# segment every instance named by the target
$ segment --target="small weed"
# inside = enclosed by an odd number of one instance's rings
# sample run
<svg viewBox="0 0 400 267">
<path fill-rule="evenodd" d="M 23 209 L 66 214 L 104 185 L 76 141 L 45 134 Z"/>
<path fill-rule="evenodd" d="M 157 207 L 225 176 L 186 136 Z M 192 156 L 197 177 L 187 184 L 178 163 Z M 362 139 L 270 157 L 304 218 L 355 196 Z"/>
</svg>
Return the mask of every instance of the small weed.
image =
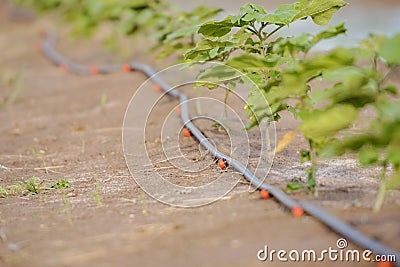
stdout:
<svg viewBox="0 0 400 267">
<path fill-rule="evenodd" d="M 2 186 L 0 186 L 0 198 L 5 198 L 8 194 L 6 188 L 5 188 Z"/>
<path fill-rule="evenodd" d="M 66 189 L 71 187 L 71 183 L 67 180 L 62 178 L 62 179 L 59 180 L 51 185 L 50 188 L 59 189 Z"/>
<path fill-rule="evenodd" d="M 67 195 L 67 194 L 64 193 L 63 198 L 64 207 L 63 211 L 65 211 L 67 215 L 67 220 L 70 225 L 72 225 L 72 211 L 69 199 Z"/>
<path fill-rule="evenodd" d="M 306 186 L 305 185 L 304 183 L 296 182 L 288 182 L 286 185 L 286 193 L 290 194 L 294 191 L 302 189 Z"/>
<path fill-rule="evenodd" d="M 94 200 L 96 203 L 97 207 L 101 207 L 102 205 L 100 197 L 99 183 L 97 179 L 95 186 L 95 192 L 92 192 L 92 196 Z"/>
<path fill-rule="evenodd" d="M 101 96 L 100 104 L 104 106 L 107 102 L 107 96 L 104 92 Z"/>
<path fill-rule="evenodd" d="M 146 215 L 148 213 L 147 209 L 147 205 L 145 200 L 146 196 L 146 194 L 141 188 L 140 190 L 141 195 L 142 209 L 142 214 Z"/>
<path fill-rule="evenodd" d="M 79 132 L 79 137 L 81 141 L 81 154 L 85 154 L 85 142 L 84 137 L 82 131 L 80 134 Z"/>
<path fill-rule="evenodd" d="M 34 195 L 35 194 L 39 194 L 41 190 L 43 183 L 43 182 L 38 183 L 36 182 L 37 178 L 33 177 L 31 178 L 30 178 L 26 184 L 25 188 L 29 192 Z"/>
<path fill-rule="evenodd" d="M 38 194 L 40 193 L 42 189 L 64 189 L 69 188 L 71 187 L 71 183 L 65 179 L 61 179 L 51 185 L 49 185 L 45 187 L 43 187 L 43 182 L 37 182 L 38 178 L 34 177 L 32 177 L 26 182 L 18 182 L 18 183 L 6 186 L 1 186 L 0 184 L 0 198 L 5 198 L 9 196 L 21 196 L 29 194 L 33 195 Z"/>
<path fill-rule="evenodd" d="M 0 186 L 0 198 L 5 198 L 9 196 L 22 195 L 26 188 L 26 184 L 21 182 L 19 182 L 19 183 L 11 185 L 5 186 Z"/>
<path fill-rule="evenodd" d="M 223 126 L 220 122 L 216 122 L 211 125 L 211 127 L 215 129 L 217 130 L 215 131 L 221 132 L 225 132 L 225 129 L 224 124 Z"/>
<path fill-rule="evenodd" d="M 26 184 L 21 182 L 19 182 L 19 183 L 7 186 L 6 189 L 8 193 L 8 194 L 13 195 L 17 195 L 21 194 L 25 191 L 26 187 Z"/>
<path fill-rule="evenodd" d="M 33 146 L 29 146 L 28 148 L 30 151 L 33 157 L 36 157 L 37 152 L 35 147 Z"/>
<path fill-rule="evenodd" d="M 17 75 L 7 78 L 2 77 L 0 84 L 2 87 L 11 88 L 11 93 L 6 97 L 1 97 L 0 100 L 0 108 L 4 108 L 13 104 L 19 95 L 22 89 L 22 85 L 23 73 L 22 71 L 17 74 Z"/>
</svg>

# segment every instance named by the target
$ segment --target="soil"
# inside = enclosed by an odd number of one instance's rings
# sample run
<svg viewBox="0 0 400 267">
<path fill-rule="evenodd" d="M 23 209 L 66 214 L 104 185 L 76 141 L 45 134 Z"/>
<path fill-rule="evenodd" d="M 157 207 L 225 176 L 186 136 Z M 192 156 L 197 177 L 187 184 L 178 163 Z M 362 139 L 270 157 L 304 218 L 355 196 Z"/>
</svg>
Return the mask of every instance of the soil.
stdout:
<svg viewBox="0 0 400 267">
<path fill-rule="evenodd" d="M 314 249 L 318 251 L 336 246 L 339 236 L 310 216 L 295 218 L 274 200 L 263 201 L 257 193 L 249 193 L 247 184 L 242 180 L 234 190 L 215 203 L 197 208 L 176 208 L 161 203 L 146 195 L 134 181 L 126 165 L 122 147 L 122 127 L 125 111 L 131 97 L 146 78 L 140 73 L 125 74 L 119 73 L 107 76 L 79 76 L 62 72 L 33 49 L 41 37 L 39 33 L 53 26 L 49 20 L 33 20 L 17 14 L 10 17 L 3 7 L 0 19 L 0 71 L 3 79 L 22 73 L 21 91 L 15 102 L 0 110 L 0 185 L 7 186 L 36 177 L 47 186 L 63 177 L 72 183 L 72 188 L 61 190 L 42 189 L 39 194 L 10 196 L 0 199 L 0 266 L 237 266 L 266 266 L 272 263 L 257 261 L 257 252 L 266 245 L 271 249 Z M 309 199 L 366 234 L 396 249 L 400 249 L 399 201 L 400 191 L 390 191 L 381 211 L 373 214 L 372 210 L 379 185 L 377 169 L 363 169 L 358 167 L 355 158 L 349 157 L 322 162 L 319 172 L 319 193 L 317 197 L 301 192 L 292 195 L 297 199 Z M 304 144 L 298 135 L 285 150 L 276 156 L 267 181 L 284 189 L 287 181 L 304 179 L 305 166 L 298 161 L 298 148 Z M 57 49 L 81 63 L 117 63 L 124 59 L 105 50 L 97 40 L 73 41 L 61 33 Z M 148 136 L 147 145 L 152 148 L 154 157 L 162 153 L 158 131 L 162 118 L 155 117 L 147 130 L 155 135 Z M 173 62 L 158 62 L 144 52 L 146 47 L 144 43 L 132 52 L 131 57 L 161 70 Z M 296 127 L 296 123 L 288 114 L 277 124 L 277 139 Z M 218 169 L 214 166 L 206 170 L 198 177 L 184 177 L 186 184 L 211 181 Z M 159 173 L 167 175 L 173 182 L 179 182 L 183 177 L 171 171 L 160 169 Z M 195 151 L 199 145 L 192 139 L 183 139 L 180 143 Z M 339 263 L 327 262 L 321 263 L 296 263 L 300 266 L 330 266 Z M 168 112 L 175 103 L 170 102 L 158 108 L 159 112 Z M 5 85 L 0 92 L 1 99 L 9 96 L 11 89 Z M 212 134 L 214 128 L 204 123 L 206 133 Z M 349 241 L 349 248 L 363 250 Z M 373 263 L 360 262 L 359 266 L 373 266 Z M 354 263 L 340 263 L 341 266 L 354 266 Z M 275 267 L 285 263 L 273 262 Z M 101 104 L 102 95 L 108 98 Z"/>
</svg>

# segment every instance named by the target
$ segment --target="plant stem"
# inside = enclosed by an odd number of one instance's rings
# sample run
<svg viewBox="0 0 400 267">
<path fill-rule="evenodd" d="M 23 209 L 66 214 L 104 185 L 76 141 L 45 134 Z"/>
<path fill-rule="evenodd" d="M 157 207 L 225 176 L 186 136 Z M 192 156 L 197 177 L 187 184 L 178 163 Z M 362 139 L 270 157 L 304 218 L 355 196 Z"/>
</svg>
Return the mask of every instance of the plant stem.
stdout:
<svg viewBox="0 0 400 267">
<path fill-rule="evenodd" d="M 395 71 L 399 66 L 397 65 L 394 66 L 389 69 L 389 70 L 382 79 L 378 82 L 379 88 L 379 90 L 381 86 L 384 85 L 384 84 L 390 77 Z"/>
<path fill-rule="evenodd" d="M 374 212 L 378 212 L 381 208 L 383 204 L 386 192 L 386 178 L 387 166 L 384 162 L 383 165 L 383 169 L 381 175 L 381 181 L 379 190 L 375 204 L 373 210 Z"/>
<path fill-rule="evenodd" d="M 377 64 L 378 58 L 377 54 L 375 54 L 373 60 L 373 67 L 376 72 L 377 70 Z"/>
<path fill-rule="evenodd" d="M 311 175 L 308 181 L 308 185 L 313 192 L 315 196 L 318 196 L 318 193 L 316 189 L 316 180 L 317 164 L 317 160 L 316 151 L 313 143 L 312 140 L 309 140 L 310 152 L 311 170 Z"/>
<path fill-rule="evenodd" d="M 267 26 L 269 25 L 269 23 L 265 23 L 263 22 L 262 21 L 261 26 L 258 31 L 258 35 L 261 41 L 263 41 L 264 37 L 263 39 L 262 33 L 263 29 Z"/>
<path fill-rule="evenodd" d="M 258 35 L 257 31 L 254 27 L 254 24 L 252 24 L 251 27 L 247 27 L 248 30 L 253 33 L 257 35 Z"/>
<path fill-rule="evenodd" d="M 272 31 L 268 34 L 267 35 L 264 40 L 266 40 L 271 36 L 285 26 L 283 25 L 282 25 L 278 27 Z"/>
<path fill-rule="evenodd" d="M 139 189 L 141 194 L 142 208 L 142 214 L 146 215 L 148 213 L 147 210 L 147 205 L 145 200 L 145 196 L 146 196 L 144 191 L 141 189 Z"/>
<path fill-rule="evenodd" d="M 271 149 L 271 142 L 269 133 L 270 125 L 271 122 L 269 121 L 267 121 L 266 126 L 266 131 L 265 129 L 266 136 L 266 140 L 267 154 L 272 153 L 274 153 L 274 150 Z"/>
<path fill-rule="evenodd" d="M 66 212 L 67 216 L 67 218 L 68 224 L 72 225 L 72 213 L 71 206 L 69 200 L 69 199 L 66 193 L 64 193 L 63 196 L 64 208 L 65 206 L 64 211 Z"/>
<path fill-rule="evenodd" d="M 228 106 L 227 105 L 230 93 L 230 89 L 228 87 L 225 91 L 224 102 L 224 111 L 223 116 L 226 120 L 227 116 L 227 110 Z"/>
<path fill-rule="evenodd" d="M 194 34 L 191 34 L 190 37 L 190 45 L 194 47 L 196 43 L 195 41 L 195 37 Z"/>
</svg>

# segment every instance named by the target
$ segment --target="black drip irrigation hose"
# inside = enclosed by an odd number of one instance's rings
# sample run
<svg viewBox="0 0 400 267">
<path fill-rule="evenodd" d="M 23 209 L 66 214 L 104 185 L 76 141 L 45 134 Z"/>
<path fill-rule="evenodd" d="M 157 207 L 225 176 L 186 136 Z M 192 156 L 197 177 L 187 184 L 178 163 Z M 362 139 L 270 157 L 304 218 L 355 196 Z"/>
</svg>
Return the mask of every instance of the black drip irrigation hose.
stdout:
<svg viewBox="0 0 400 267">
<path fill-rule="evenodd" d="M 179 99 L 180 103 L 182 121 L 188 131 L 188 135 L 193 135 L 202 146 L 209 151 L 214 158 L 220 161 L 220 168 L 231 166 L 245 177 L 250 183 L 254 187 L 261 191 L 262 195 L 271 195 L 279 202 L 292 211 L 293 215 L 298 217 L 306 213 L 312 216 L 324 224 L 338 234 L 352 241 L 359 246 L 369 250 L 378 255 L 382 255 L 386 256 L 390 255 L 395 257 L 395 264 L 400 267 L 400 253 L 363 234 L 348 224 L 333 216 L 314 204 L 306 201 L 298 201 L 291 198 L 277 187 L 268 184 L 257 177 L 238 161 L 218 151 L 192 122 L 189 116 L 187 104 L 187 96 L 176 89 L 174 89 L 154 74 L 158 73 L 147 65 L 137 62 L 133 62 L 122 64 L 99 66 L 94 65 L 90 66 L 78 64 L 57 52 L 54 48 L 56 40 L 54 35 L 48 34 L 47 39 L 42 41 L 39 45 L 38 50 L 42 52 L 49 60 L 64 70 L 77 74 L 106 74 L 119 71 L 132 72 L 137 71 L 141 72 L 163 91 L 169 95 Z"/>
</svg>

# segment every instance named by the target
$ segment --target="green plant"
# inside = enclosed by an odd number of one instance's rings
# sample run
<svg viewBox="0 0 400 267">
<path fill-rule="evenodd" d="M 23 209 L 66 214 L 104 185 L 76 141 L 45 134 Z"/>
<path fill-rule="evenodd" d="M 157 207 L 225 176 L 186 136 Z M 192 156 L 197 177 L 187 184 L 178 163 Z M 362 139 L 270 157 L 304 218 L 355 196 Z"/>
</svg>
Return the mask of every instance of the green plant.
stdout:
<svg viewBox="0 0 400 267">
<path fill-rule="evenodd" d="M 29 194 L 39 194 L 42 188 L 43 182 L 37 183 L 37 178 L 33 177 L 32 177 L 26 182 L 18 182 L 18 183 L 6 186 L 0 186 L 0 197 L 3 198 L 10 196 L 24 195 L 28 193 Z"/>
<path fill-rule="evenodd" d="M 4 198 L 7 197 L 8 193 L 6 188 L 2 186 L 0 186 L 0 198 Z"/>
<path fill-rule="evenodd" d="M 13 184 L 5 186 L 0 186 L 0 198 L 5 198 L 9 196 L 19 196 L 29 194 L 34 194 L 32 195 L 38 194 L 44 189 L 63 189 L 70 188 L 71 186 L 70 182 L 65 179 L 61 179 L 51 185 L 49 185 L 45 187 L 43 186 L 43 182 L 37 182 L 38 178 L 34 177 L 32 177 L 26 182 L 20 182 Z"/>
<path fill-rule="evenodd" d="M 146 193 L 141 189 L 139 189 L 140 193 L 140 196 L 142 204 L 142 214 L 146 215 L 147 213 L 148 215 L 148 211 L 146 199 Z"/>
<path fill-rule="evenodd" d="M 321 157 L 341 156 L 348 151 L 358 152 L 359 161 L 362 166 L 369 166 L 376 165 L 381 166 L 381 184 L 374 210 L 379 210 L 383 202 L 387 190 L 394 189 L 400 185 L 400 101 L 381 100 L 377 103 L 374 103 L 374 107 L 378 113 L 377 117 L 373 119 L 368 127 L 358 132 L 357 135 L 346 135 L 342 138 L 329 140 L 325 146 L 321 150 Z"/>
<path fill-rule="evenodd" d="M 0 198 L 5 198 L 9 196 L 13 196 L 22 195 L 25 193 L 26 193 L 26 183 L 20 182 L 18 182 L 18 183 L 10 185 L 4 186 L 0 186 Z"/>
<path fill-rule="evenodd" d="M 97 207 L 101 207 L 102 205 L 100 195 L 99 182 L 100 181 L 96 180 L 95 189 L 95 191 L 91 193 L 93 199 L 96 203 Z"/>
<path fill-rule="evenodd" d="M 300 0 L 295 3 L 282 5 L 272 12 L 267 12 L 261 5 L 249 4 L 242 6 L 237 15 L 230 15 L 221 20 L 209 20 L 222 10 L 202 7 L 188 13 L 178 11 L 157 1 L 140 1 L 124 2 L 118 5 L 113 1 L 86 1 L 68 0 L 40 1 L 19 0 L 38 6 L 42 11 L 57 8 L 78 28 L 90 33 L 104 22 L 113 22 L 121 30 L 116 32 L 130 36 L 138 30 L 154 29 L 160 58 L 184 51 L 183 59 L 194 64 L 219 61 L 244 73 L 246 78 L 238 78 L 231 69 L 220 65 L 203 69 L 197 77 L 209 81 L 222 81 L 233 91 L 239 83 L 252 82 L 246 108 L 249 121 L 247 130 L 257 125 L 263 120 L 279 122 L 282 112 L 291 112 L 296 119 L 301 119 L 299 130 L 309 145 L 300 151 L 300 159 L 311 163 L 307 171 L 307 183 L 292 182 L 287 184 L 288 191 L 306 188 L 311 191 L 315 190 L 318 159 L 342 155 L 348 151 L 357 152 L 361 166 L 379 165 L 382 169 L 382 184 L 375 209 L 381 205 L 386 191 L 400 184 L 399 113 L 396 86 L 389 84 L 391 75 L 400 64 L 400 35 L 389 38 L 382 36 L 372 36 L 356 48 L 337 48 L 325 53 L 309 54 L 313 47 L 319 42 L 346 33 L 343 23 L 333 26 L 326 26 L 335 12 L 347 4 L 341 0 Z M 300 33 L 296 36 L 276 36 L 279 31 L 293 23 L 310 18 L 314 23 L 325 27 L 317 34 Z M 351 126 L 365 119 L 359 116 L 371 108 L 376 112 L 368 127 L 350 131 Z M 209 82 L 196 83 L 214 90 L 216 84 Z M 93 196 L 98 204 L 98 181 Z M 227 102 L 229 91 L 224 98 Z"/>
<path fill-rule="evenodd" d="M 11 91 L 8 96 L 6 96 L 0 97 L 0 108 L 4 108 L 9 106 L 13 104 L 16 100 L 20 94 L 22 89 L 23 71 L 20 71 L 17 75 L 8 77 L 5 77 L 8 75 L 3 75 L 5 76 L 1 78 L 0 82 L 0 86 L 7 89 Z"/>
<path fill-rule="evenodd" d="M 316 173 L 318 158 L 336 156 L 350 150 L 358 152 L 361 165 L 379 165 L 383 168 L 381 188 L 375 210 L 381 206 L 386 189 L 393 188 L 399 184 L 399 133 L 397 129 L 399 101 L 392 97 L 398 92 L 394 85 L 387 84 L 390 76 L 400 64 L 400 34 L 390 38 L 382 36 L 372 36 L 357 48 L 336 48 L 331 51 L 313 56 L 307 55 L 314 45 L 324 39 L 331 38 L 346 32 L 344 25 L 330 26 L 314 36 L 305 33 L 295 36 L 273 38 L 274 34 L 295 21 L 311 17 L 316 24 L 323 25 L 327 24 L 334 13 L 346 3 L 342 1 L 299 1 L 293 4 L 282 5 L 272 13 L 268 13 L 260 5 L 248 4 L 244 5 L 236 16 L 229 16 L 219 21 L 210 21 L 200 25 L 198 32 L 202 38 L 196 46 L 185 53 L 185 59 L 190 62 L 199 63 L 218 60 L 242 72 L 257 85 L 251 88 L 246 107 L 250 121 L 247 128 L 255 127 L 262 119 L 279 121 L 281 111 L 288 111 L 301 120 L 299 129 L 308 143 L 308 148 L 300 151 L 301 162 L 309 161 L 311 165 L 307 170 L 307 183 L 292 182 L 287 184 L 288 191 L 304 188 L 314 191 L 316 184 Z M 200 78 L 228 81 L 230 88 L 234 88 L 238 82 L 245 82 L 247 80 L 229 79 L 229 69 L 218 66 L 201 71 Z M 378 115 L 371 123 L 370 129 L 360 132 L 354 138 L 354 133 L 347 133 L 350 126 L 360 120 L 359 114 L 372 107 Z M 387 177 L 388 165 L 393 169 L 391 176 Z M 215 84 L 199 84 L 214 89 Z M 380 68 L 384 64 L 387 73 Z"/>
<path fill-rule="evenodd" d="M 102 106 L 106 105 L 107 101 L 107 96 L 104 92 L 101 96 L 100 103 Z"/>
<path fill-rule="evenodd" d="M 59 17 L 63 20 L 72 24 L 73 33 L 77 35 L 91 35 L 102 25 L 106 23 L 114 23 L 117 28 L 116 32 L 128 35 L 132 34 L 139 28 L 140 24 L 150 22 L 149 18 L 155 15 L 155 12 L 162 4 L 155 0 L 146 1 L 140 0 L 127 1 L 103 0 L 96 1 L 62 0 L 54 0 L 50 1 L 42 0 L 15 0 L 16 3 L 34 7 L 40 12 L 54 11 L 58 13 Z"/>
<path fill-rule="evenodd" d="M 42 188 L 43 182 L 37 183 L 37 178 L 35 177 L 31 177 L 25 185 L 26 190 L 30 193 L 33 194 L 39 194 Z"/>
<path fill-rule="evenodd" d="M 61 179 L 59 180 L 51 185 L 50 184 L 50 188 L 59 189 L 66 189 L 71 187 L 71 183 L 67 180 L 65 179 Z"/>
<path fill-rule="evenodd" d="M 72 34 L 75 36 L 90 36 L 103 26 L 107 26 L 112 25 L 113 29 L 104 41 L 107 46 L 111 48 L 116 47 L 120 38 L 126 36 L 134 38 L 139 32 L 141 37 L 146 36 L 150 36 L 153 44 L 152 49 L 159 51 L 159 57 L 165 57 L 178 50 L 182 51 L 195 45 L 194 35 L 198 28 L 198 24 L 218 14 L 222 9 L 201 6 L 190 12 L 183 12 L 173 7 L 158 0 L 137 0 L 127 1 L 105 0 L 92 0 L 88 1 L 72 0 L 13 0 L 15 3 L 36 8 L 41 13 L 50 12 L 50 11 L 58 13 L 58 17 L 72 26 Z"/>
<path fill-rule="evenodd" d="M 348 84 L 357 85 L 353 88 L 346 88 L 346 91 L 340 88 L 341 96 L 334 95 L 336 91 L 330 92 L 324 92 L 318 97 L 324 100 L 347 101 L 352 103 L 359 113 L 366 108 L 373 108 L 376 114 L 369 122 L 367 126 L 361 129 L 357 130 L 357 134 L 345 134 L 344 136 L 329 139 L 319 151 L 321 157 L 325 157 L 340 156 L 349 151 L 357 152 L 360 164 L 363 166 L 369 166 L 376 165 L 381 167 L 381 184 L 374 210 L 379 210 L 382 204 L 387 190 L 394 189 L 400 185 L 400 101 L 397 96 L 398 90 L 395 85 L 389 83 L 391 74 L 395 72 L 400 66 L 400 33 L 390 38 L 383 36 L 373 36 L 364 42 L 359 51 L 363 58 L 369 59 L 371 64 L 363 68 L 357 68 L 344 70 L 335 74 L 345 78 Z M 387 73 L 384 74 L 379 70 L 383 65 Z M 367 48 L 368 53 L 364 54 Z"/>
<path fill-rule="evenodd" d="M 25 192 L 26 188 L 26 184 L 21 182 L 14 184 L 5 187 L 6 192 L 7 190 L 7 195 L 19 195 Z"/>
<path fill-rule="evenodd" d="M 281 111 L 291 111 L 296 118 L 299 116 L 306 117 L 306 104 L 310 90 L 309 82 L 321 76 L 323 71 L 334 69 L 339 65 L 353 63 L 346 56 L 342 58 L 344 52 L 338 49 L 334 54 L 317 56 L 311 60 L 306 59 L 307 54 L 318 42 L 347 32 L 343 24 L 331 26 L 315 35 L 303 33 L 298 36 L 281 37 L 275 38 L 275 34 L 285 27 L 297 21 L 311 17 L 314 22 L 319 25 L 326 25 L 334 13 L 346 3 L 339 0 L 324 1 L 314 0 L 312 1 L 299 1 L 295 3 L 282 5 L 270 14 L 260 5 L 250 4 L 243 5 L 236 16 L 231 15 L 220 21 L 211 21 L 201 24 L 198 31 L 202 38 L 195 47 L 185 53 L 185 59 L 190 62 L 198 63 L 218 60 L 244 73 L 255 85 L 251 88 L 246 109 L 251 122 L 247 125 L 248 129 L 254 127 L 263 119 L 279 121 Z M 245 80 L 229 79 L 229 70 L 217 66 L 206 70 L 199 74 L 199 78 L 205 78 L 224 79 L 229 84 L 230 88 L 234 88 L 238 82 L 246 82 Z M 313 165 L 307 170 L 308 176 L 307 188 L 312 189 L 317 185 L 315 181 L 316 163 L 315 140 L 309 139 L 310 152 L 308 156 Z M 199 84 L 205 85 L 211 89 L 215 88 L 215 84 Z M 336 131 L 345 128 L 347 124 L 339 125 Z M 288 188 L 293 188 L 295 184 L 289 184 Z"/>
<path fill-rule="evenodd" d="M 65 192 L 63 195 L 63 210 L 67 215 L 67 220 L 70 225 L 72 225 L 72 210 L 70 202 L 67 194 Z"/>
</svg>

